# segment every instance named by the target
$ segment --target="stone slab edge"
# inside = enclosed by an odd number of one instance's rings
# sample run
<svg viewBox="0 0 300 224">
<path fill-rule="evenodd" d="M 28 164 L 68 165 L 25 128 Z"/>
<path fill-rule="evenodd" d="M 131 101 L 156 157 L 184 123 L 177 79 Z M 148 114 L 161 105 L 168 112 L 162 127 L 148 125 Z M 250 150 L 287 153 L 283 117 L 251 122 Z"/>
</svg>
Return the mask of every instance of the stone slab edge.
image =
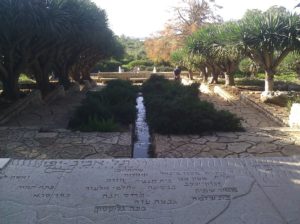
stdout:
<svg viewBox="0 0 300 224">
<path fill-rule="evenodd" d="M 4 169 L 8 163 L 9 163 L 11 159 L 9 158 L 0 158 L 0 170 Z"/>
</svg>

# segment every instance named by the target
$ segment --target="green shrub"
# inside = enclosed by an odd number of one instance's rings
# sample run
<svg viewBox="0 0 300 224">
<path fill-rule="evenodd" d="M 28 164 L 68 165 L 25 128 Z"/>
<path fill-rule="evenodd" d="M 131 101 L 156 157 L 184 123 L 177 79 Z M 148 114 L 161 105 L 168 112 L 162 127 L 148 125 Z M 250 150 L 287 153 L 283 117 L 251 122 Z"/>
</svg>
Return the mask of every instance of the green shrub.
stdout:
<svg viewBox="0 0 300 224">
<path fill-rule="evenodd" d="M 278 73 L 283 73 L 287 74 L 294 73 L 298 73 L 299 75 L 300 69 L 300 54 L 296 52 L 290 52 L 283 60 L 279 65 L 277 69 Z"/>
<path fill-rule="evenodd" d="M 168 80 L 161 76 L 153 75 L 148 81 L 143 84 L 142 90 L 144 95 L 145 101 L 147 120 L 152 131 L 163 134 L 198 134 L 209 131 L 233 131 L 242 130 L 240 119 L 228 112 L 224 111 L 217 111 L 212 104 L 205 101 L 200 101 L 198 96 L 199 92 L 199 85 L 195 84 L 190 86 L 184 86 L 177 82 Z"/>
<path fill-rule="evenodd" d="M 114 132 L 119 130 L 120 128 L 119 126 L 112 118 L 107 120 L 103 119 L 100 120 L 98 117 L 94 116 L 95 117 L 92 116 L 88 117 L 87 123 L 82 124 L 79 128 L 80 131 L 85 132 Z"/>
<path fill-rule="evenodd" d="M 93 72 L 95 73 L 99 71 L 104 72 L 117 72 L 120 65 L 121 67 L 122 63 L 114 59 L 110 59 L 112 60 L 105 60 L 100 62 L 95 65 L 95 67 L 91 70 L 92 74 Z"/>
<path fill-rule="evenodd" d="M 257 74 L 258 70 L 258 65 L 250 59 L 248 58 L 246 58 L 242 60 L 241 61 L 239 64 L 239 70 L 245 75 L 243 76 L 251 77 L 249 76 L 253 75 Z"/>
<path fill-rule="evenodd" d="M 135 67 L 140 66 L 138 67 L 145 66 L 143 67 L 152 66 L 153 68 L 153 62 L 148 60 L 134 60 L 136 61 L 132 61 L 128 64 L 128 68 L 131 69 L 133 69 Z"/>
<path fill-rule="evenodd" d="M 265 83 L 265 81 L 264 80 L 256 79 L 239 79 L 241 80 L 236 80 L 236 84 L 242 86 L 253 86 L 264 87 Z"/>
<path fill-rule="evenodd" d="M 82 103 L 82 104 L 76 111 L 69 123 L 69 128 L 76 130 L 92 130 L 96 131 L 100 130 L 97 126 L 103 127 L 110 126 L 115 127 L 115 126 L 111 124 L 115 123 L 120 124 L 116 127 L 126 126 L 127 126 L 135 121 L 136 115 L 136 110 L 135 106 L 136 102 L 137 88 L 133 86 L 129 81 L 119 80 L 113 80 L 108 82 L 106 87 L 102 91 L 96 92 L 88 92 L 86 99 Z"/>
</svg>

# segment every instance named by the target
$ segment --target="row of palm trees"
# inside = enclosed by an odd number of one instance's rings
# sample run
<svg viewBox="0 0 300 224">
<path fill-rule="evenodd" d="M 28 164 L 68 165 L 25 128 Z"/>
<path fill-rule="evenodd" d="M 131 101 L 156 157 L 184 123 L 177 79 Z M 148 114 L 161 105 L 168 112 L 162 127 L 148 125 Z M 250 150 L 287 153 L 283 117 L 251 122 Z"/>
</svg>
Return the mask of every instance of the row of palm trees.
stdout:
<svg viewBox="0 0 300 224">
<path fill-rule="evenodd" d="M 257 10 L 249 10 L 241 20 L 228 22 L 220 24 L 211 24 L 203 27 L 189 37 L 187 39 L 183 48 L 173 53 L 172 58 L 175 63 L 179 63 L 191 70 L 200 70 L 207 81 L 208 75 L 212 74 L 212 82 L 217 82 L 218 74 L 225 74 L 226 85 L 234 85 L 234 74 L 241 60 L 245 58 L 249 58 L 257 65 L 264 70 L 266 75 L 265 84 L 265 92 L 273 91 L 274 76 L 278 66 L 288 54 L 295 51 L 299 51 L 300 47 L 300 19 L 299 15 L 288 12 L 284 7 L 272 7 L 264 12 Z"/>
<path fill-rule="evenodd" d="M 96 62 L 102 59 L 118 53 L 122 54 L 122 48 L 118 43 L 113 33 L 109 28 L 105 11 L 99 8 L 89 0 L 0 0 L 0 80 L 3 86 L 3 90 L 2 95 L 9 99 L 15 100 L 19 98 L 20 94 L 18 82 L 21 73 L 26 73 L 33 77 L 36 81 L 38 87 L 44 96 L 50 91 L 49 75 L 55 75 L 66 89 L 70 86 L 70 77 L 77 81 L 84 79 L 89 79 L 89 72 Z"/>
</svg>

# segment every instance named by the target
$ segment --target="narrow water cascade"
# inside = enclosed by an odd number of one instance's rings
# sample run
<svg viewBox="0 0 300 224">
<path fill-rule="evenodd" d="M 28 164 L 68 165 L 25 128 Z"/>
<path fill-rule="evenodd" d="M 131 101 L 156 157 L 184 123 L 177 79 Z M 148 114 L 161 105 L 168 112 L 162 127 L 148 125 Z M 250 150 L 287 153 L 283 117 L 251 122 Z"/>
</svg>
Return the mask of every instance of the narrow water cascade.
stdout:
<svg viewBox="0 0 300 224">
<path fill-rule="evenodd" d="M 133 147 L 133 158 L 151 158 L 149 150 L 151 145 L 151 141 L 148 124 L 147 125 L 146 118 L 146 112 L 143 100 L 144 100 L 142 95 L 137 96 L 137 107 L 136 105 L 137 111 L 137 116 L 135 124 L 135 139 Z"/>
</svg>

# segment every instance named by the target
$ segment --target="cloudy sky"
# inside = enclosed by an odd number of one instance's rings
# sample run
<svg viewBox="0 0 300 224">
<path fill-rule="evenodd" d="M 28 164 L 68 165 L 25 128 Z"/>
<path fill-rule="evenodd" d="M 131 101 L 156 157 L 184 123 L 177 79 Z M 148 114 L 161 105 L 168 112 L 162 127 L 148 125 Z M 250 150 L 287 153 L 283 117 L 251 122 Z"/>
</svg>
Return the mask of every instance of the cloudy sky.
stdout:
<svg viewBox="0 0 300 224">
<path fill-rule="evenodd" d="M 106 10 L 108 16 L 111 29 L 118 35 L 125 34 L 123 35 L 134 37 L 139 37 L 141 38 L 150 36 L 151 34 L 163 29 L 165 22 L 172 17 L 172 7 L 176 6 L 179 0 L 92 0 L 101 8 Z M 267 9 L 273 5 L 278 5 L 286 7 L 290 10 L 294 10 L 294 6 L 298 4 L 300 0 L 216 0 L 216 3 L 224 7 L 218 13 L 226 20 L 237 19 L 241 18 L 246 10 L 257 8 L 263 10 Z"/>
</svg>

